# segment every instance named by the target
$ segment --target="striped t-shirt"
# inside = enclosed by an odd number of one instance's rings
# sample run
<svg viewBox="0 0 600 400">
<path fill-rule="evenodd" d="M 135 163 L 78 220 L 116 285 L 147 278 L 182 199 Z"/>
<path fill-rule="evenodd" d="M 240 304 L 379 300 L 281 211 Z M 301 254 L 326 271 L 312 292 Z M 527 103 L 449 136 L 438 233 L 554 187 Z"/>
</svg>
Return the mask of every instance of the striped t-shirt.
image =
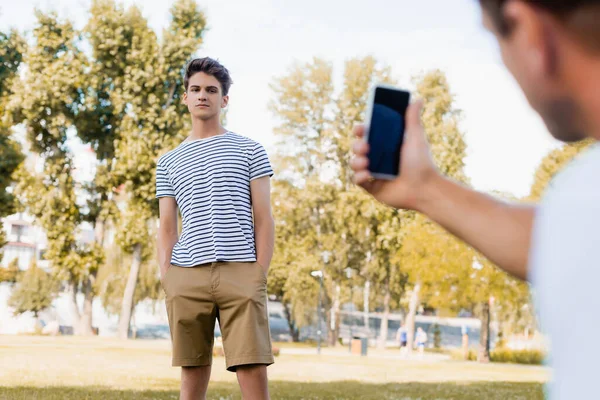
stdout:
<svg viewBox="0 0 600 400">
<path fill-rule="evenodd" d="M 231 132 L 227 132 L 216 136 L 185 142 L 161 157 L 157 163 L 156 184 L 156 197 L 174 197 L 182 216 L 182 230 L 180 238 L 173 248 L 171 264 L 183 267 L 191 267 L 206 263 L 223 261 L 232 262 L 256 262 L 256 254 L 250 185 L 251 180 L 266 176 L 272 176 L 273 172 L 266 151 L 262 145 L 246 137 Z"/>
</svg>

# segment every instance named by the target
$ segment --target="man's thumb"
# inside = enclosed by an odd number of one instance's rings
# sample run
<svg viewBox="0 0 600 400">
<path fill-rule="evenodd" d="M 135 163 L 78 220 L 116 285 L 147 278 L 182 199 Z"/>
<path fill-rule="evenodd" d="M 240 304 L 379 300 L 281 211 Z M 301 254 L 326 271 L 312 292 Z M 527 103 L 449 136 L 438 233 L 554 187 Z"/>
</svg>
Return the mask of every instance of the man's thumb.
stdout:
<svg viewBox="0 0 600 400">
<path fill-rule="evenodd" d="M 421 119 L 421 114 L 423 107 L 423 100 L 419 100 L 414 103 L 410 104 L 407 110 L 406 117 L 407 124 L 405 129 L 410 132 L 416 128 L 420 128 L 422 126 Z"/>
</svg>

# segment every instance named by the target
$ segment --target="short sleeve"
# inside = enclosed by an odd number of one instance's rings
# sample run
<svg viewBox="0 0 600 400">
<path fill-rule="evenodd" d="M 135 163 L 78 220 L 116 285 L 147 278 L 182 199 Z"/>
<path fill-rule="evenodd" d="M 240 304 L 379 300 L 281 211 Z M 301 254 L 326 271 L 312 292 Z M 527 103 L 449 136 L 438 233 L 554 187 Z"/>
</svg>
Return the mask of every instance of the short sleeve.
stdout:
<svg viewBox="0 0 600 400">
<path fill-rule="evenodd" d="M 273 171 L 266 151 L 262 145 L 257 142 L 255 146 L 250 161 L 250 179 L 251 181 L 262 177 L 269 176 L 269 177 L 273 176 Z"/>
<path fill-rule="evenodd" d="M 164 166 L 159 163 L 157 166 L 156 175 L 156 198 L 167 197 L 176 197 L 171 183 L 169 179 L 168 172 Z"/>
</svg>

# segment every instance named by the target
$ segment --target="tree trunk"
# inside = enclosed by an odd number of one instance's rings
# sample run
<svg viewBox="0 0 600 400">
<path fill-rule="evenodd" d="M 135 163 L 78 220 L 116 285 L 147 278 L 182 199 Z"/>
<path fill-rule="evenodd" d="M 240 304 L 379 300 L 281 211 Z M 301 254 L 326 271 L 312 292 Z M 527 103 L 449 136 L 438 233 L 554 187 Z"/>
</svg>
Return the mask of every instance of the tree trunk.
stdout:
<svg viewBox="0 0 600 400">
<path fill-rule="evenodd" d="M 93 335 L 92 324 L 92 307 L 93 295 L 90 281 L 86 280 L 83 284 L 84 302 L 83 312 L 81 312 L 77 302 L 78 284 L 77 282 L 70 282 L 70 307 L 73 317 L 73 331 L 74 335 L 89 336 Z"/>
<path fill-rule="evenodd" d="M 133 310 L 135 305 L 134 300 L 135 291 L 141 266 L 142 248 L 141 243 L 134 246 L 133 259 L 123 297 L 122 306 L 120 315 L 118 336 L 122 339 L 127 339 Z"/>
<path fill-rule="evenodd" d="M 329 334 L 329 345 L 333 347 L 339 344 L 338 340 L 339 336 L 340 318 L 340 293 L 341 289 L 339 283 L 336 283 L 334 297 L 333 306 L 331 310 L 331 316 Z"/>
<path fill-rule="evenodd" d="M 364 318 L 365 333 L 367 338 L 370 338 L 370 334 L 369 313 L 369 309 L 370 287 L 370 282 L 368 279 L 365 284 L 364 293 L 364 314 L 363 318 Z"/>
<path fill-rule="evenodd" d="M 296 325 L 293 319 L 289 304 L 283 301 L 282 300 L 282 304 L 284 309 L 284 313 L 287 320 L 291 336 L 292 336 L 292 341 L 296 343 L 300 342 L 299 335 L 299 330 Z"/>
<path fill-rule="evenodd" d="M 387 341 L 388 335 L 388 325 L 390 309 L 390 297 L 391 299 L 390 289 L 389 278 L 385 281 L 384 294 L 384 310 L 382 319 L 381 323 L 379 343 L 378 344 L 378 348 L 382 350 L 386 348 Z"/>
<path fill-rule="evenodd" d="M 480 350 L 478 356 L 478 361 L 481 362 L 486 363 L 490 361 L 490 306 L 489 301 L 482 304 L 481 322 L 480 339 Z"/>
<path fill-rule="evenodd" d="M 83 307 L 83 311 L 81 315 L 80 326 L 80 335 L 85 336 L 91 336 L 94 334 L 92 322 L 93 322 L 93 301 L 94 297 L 93 288 L 93 277 L 89 277 L 84 283 L 83 288 L 84 300 Z"/>
<path fill-rule="evenodd" d="M 421 282 L 418 280 L 413 289 L 410 300 L 409 305 L 409 311 L 406 319 L 407 339 L 407 351 L 409 354 L 412 352 L 413 348 L 415 329 L 415 319 L 417 310 L 419 303 L 419 299 L 421 286 Z"/>
<path fill-rule="evenodd" d="M 95 223 L 94 230 L 95 241 L 101 246 L 103 246 L 104 242 L 105 232 L 105 222 L 102 220 L 98 219 Z"/>
<path fill-rule="evenodd" d="M 69 304 L 73 318 L 73 326 L 74 334 L 78 336 L 80 329 L 81 318 L 78 304 L 77 303 L 77 298 L 78 284 L 75 282 L 70 282 L 70 291 Z"/>
</svg>

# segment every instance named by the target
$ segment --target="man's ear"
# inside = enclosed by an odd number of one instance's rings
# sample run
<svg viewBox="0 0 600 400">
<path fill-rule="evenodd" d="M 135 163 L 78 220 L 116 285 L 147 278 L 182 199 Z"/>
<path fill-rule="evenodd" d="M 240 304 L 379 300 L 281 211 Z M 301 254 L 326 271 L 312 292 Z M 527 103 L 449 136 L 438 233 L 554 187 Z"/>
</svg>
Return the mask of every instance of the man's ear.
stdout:
<svg viewBox="0 0 600 400">
<path fill-rule="evenodd" d="M 229 96 L 227 95 L 222 97 L 222 103 L 221 108 L 226 108 L 228 104 L 229 100 Z"/>
</svg>

